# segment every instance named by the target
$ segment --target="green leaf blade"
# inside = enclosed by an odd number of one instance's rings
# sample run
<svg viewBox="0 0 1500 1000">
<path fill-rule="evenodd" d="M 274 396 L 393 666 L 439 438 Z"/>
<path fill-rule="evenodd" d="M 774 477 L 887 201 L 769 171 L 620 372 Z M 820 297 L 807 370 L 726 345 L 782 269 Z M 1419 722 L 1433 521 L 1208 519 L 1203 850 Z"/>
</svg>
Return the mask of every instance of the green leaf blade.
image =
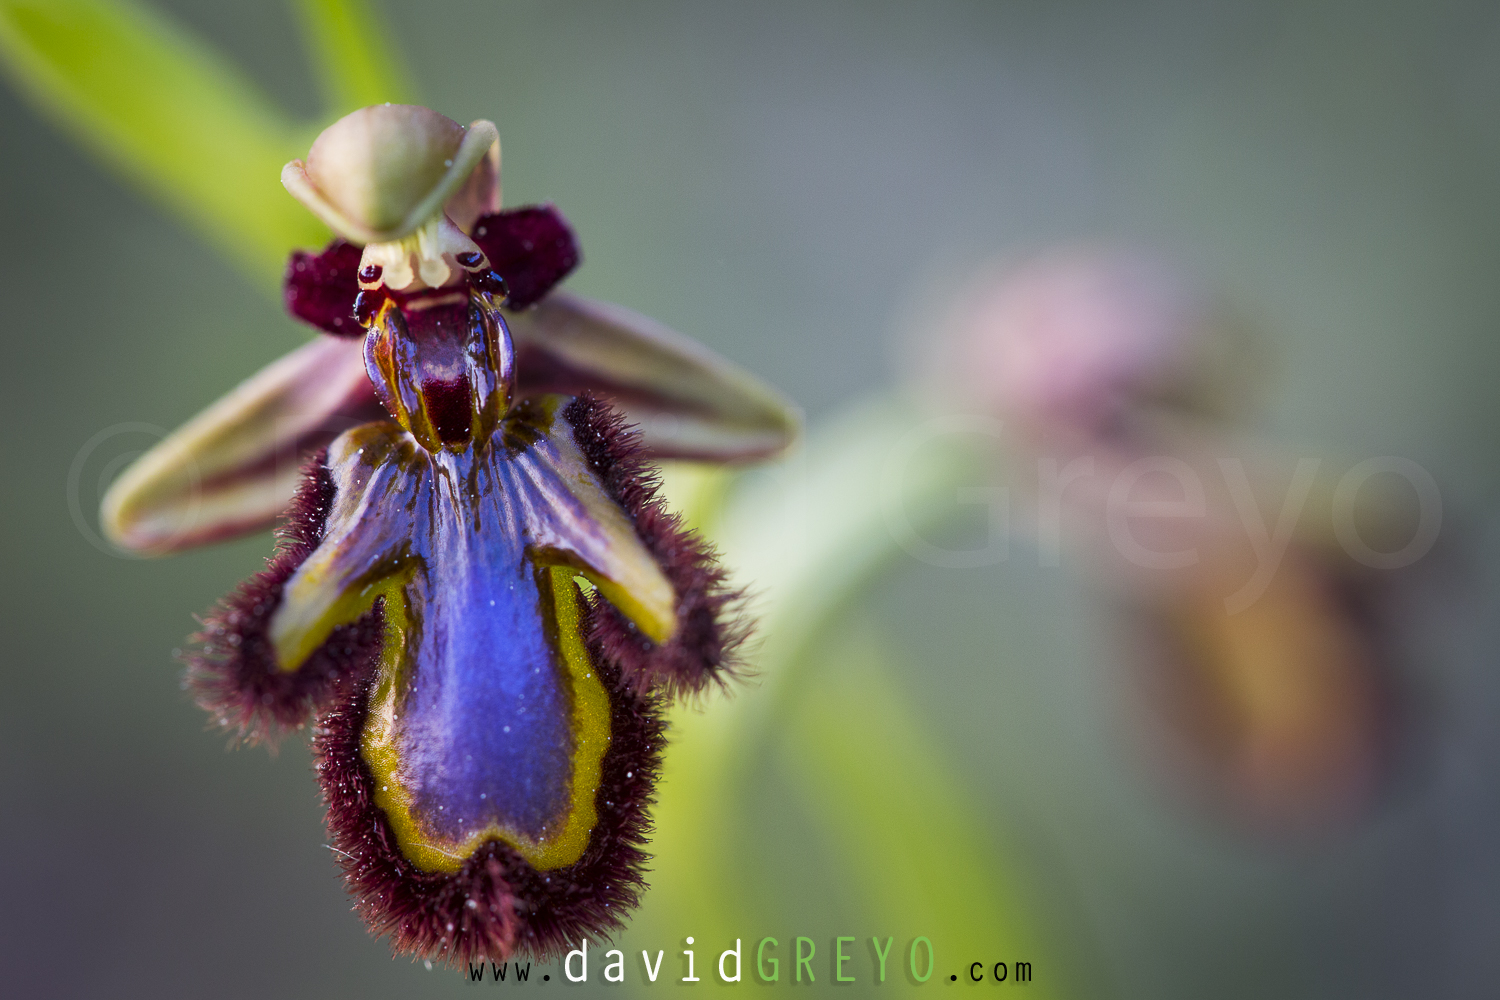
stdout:
<svg viewBox="0 0 1500 1000">
<path fill-rule="evenodd" d="M 189 220 L 212 241 L 265 282 L 277 281 L 289 247 L 323 243 L 327 231 L 283 190 L 278 180 L 282 165 L 305 150 L 308 132 L 283 116 L 249 81 L 219 60 L 205 44 L 146 9 L 123 0 L 0 0 L 0 57 L 17 83 L 50 117 L 64 125 L 83 142 Z"/>
<path fill-rule="evenodd" d="M 293 4 L 331 117 L 341 116 L 359 108 L 380 103 L 411 103 L 413 90 L 403 61 L 385 33 L 379 28 L 380 20 L 363 0 L 294 0 Z"/>
</svg>

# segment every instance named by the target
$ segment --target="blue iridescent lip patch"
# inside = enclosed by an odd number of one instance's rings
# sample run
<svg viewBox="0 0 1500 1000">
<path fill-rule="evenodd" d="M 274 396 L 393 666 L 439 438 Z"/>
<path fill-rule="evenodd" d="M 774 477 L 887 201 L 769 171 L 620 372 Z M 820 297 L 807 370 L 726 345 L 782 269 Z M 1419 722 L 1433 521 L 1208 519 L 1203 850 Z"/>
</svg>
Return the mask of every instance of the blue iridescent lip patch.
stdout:
<svg viewBox="0 0 1500 1000">
<path fill-rule="evenodd" d="M 670 457 L 739 462 L 774 455 L 795 437 L 798 415 L 773 390 L 689 340 L 624 310 L 554 291 L 581 258 L 570 227 L 552 206 L 500 210 L 498 134 L 488 121 L 464 127 L 422 107 L 385 105 L 358 110 L 327 129 L 282 181 L 337 234 L 321 253 L 294 252 L 284 282 L 288 310 L 327 335 L 273 364 L 158 445 L 120 478 L 104 501 L 104 525 L 120 545 L 158 554 L 247 532 L 281 514 L 280 544 L 268 565 L 207 614 L 188 660 L 188 684 L 223 728 L 253 743 L 311 723 L 332 842 L 362 916 L 400 952 L 455 962 L 525 953 L 544 959 L 582 936 L 612 933 L 638 899 L 650 800 L 661 754 L 663 701 L 731 677 L 743 626 L 714 554 L 661 504 L 651 460 Z"/>
</svg>

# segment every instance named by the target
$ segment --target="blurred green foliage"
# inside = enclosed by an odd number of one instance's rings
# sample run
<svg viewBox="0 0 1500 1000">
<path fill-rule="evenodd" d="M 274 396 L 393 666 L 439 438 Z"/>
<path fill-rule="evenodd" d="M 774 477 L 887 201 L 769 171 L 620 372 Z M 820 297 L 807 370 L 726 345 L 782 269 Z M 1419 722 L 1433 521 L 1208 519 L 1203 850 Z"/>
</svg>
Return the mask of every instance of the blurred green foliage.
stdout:
<svg viewBox="0 0 1500 1000">
<path fill-rule="evenodd" d="M 82 143 L 185 218 L 264 287 L 279 281 L 288 248 L 326 243 L 327 229 L 284 192 L 279 180 L 282 165 L 303 153 L 324 123 L 292 121 L 240 73 L 194 37 L 143 5 L 120 0 L 5 0 L 0 3 L 0 54 L 19 87 Z M 366 104 L 404 99 L 407 94 L 404 73 L 361 0 L 297 0 L 310 52 L 321 72 L 330 119 Z"/>
<path fill-rule="evenodd" d="M 928 448 L 920 476 L 892 468 L 893 445 L 923 422 L 921 410 L 904 400 L 886 397 L 853 405 L 814 434 L 803 450 L 737 489 L 706 489 L 668 474 L 667 490 L 720 548 L 734 575 L 750 590 L 757 629 L 748 682 L 729 696 L 676 710 L 658 810 L 653 888 L 641 918 L 665 934 L 688 927 L 708 941 L 727 941 L 770 918 L 770 901 L 757 902 L 743 880 L 723 877 L 755 855 L 748 841 L 757 829 L 746 793 L 754 771 L 775 768 L 784 776 L 821 839 L 806 850 L 836 867 L 868 929 L 896 936 L 902 969 L 911 940 L 925 935 L 942 948 L 942 963 L 964 955 L 984 957 L 1003 944 L 1007 954 L 1047 964 L 1045 943 L 1035 931 L 1006 846 L 969 810 L 970 799 L 895 683 L 896 670 L 877 623 L 850 612 L 860 594 L 901 554 L 893 514 L 918 531 L 945 515 L 954 490 L 985 472 L 987 456 L 963 437 L 949 436 Z M 1059 996 L 1060 976 L 1036 983 L 1037 996 Z"/>
</svg>

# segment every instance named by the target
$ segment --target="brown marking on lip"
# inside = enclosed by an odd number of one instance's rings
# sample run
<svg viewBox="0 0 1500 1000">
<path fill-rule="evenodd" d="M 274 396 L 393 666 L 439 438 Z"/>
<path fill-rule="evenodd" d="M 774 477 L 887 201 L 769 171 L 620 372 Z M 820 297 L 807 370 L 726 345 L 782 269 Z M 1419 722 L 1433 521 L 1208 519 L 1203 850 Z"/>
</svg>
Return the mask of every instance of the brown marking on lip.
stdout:
<svg viewBox="0 0 1500 1000">
<path fill-rule="evenodd" d="M 473 393 L 469 378 L 462 376 L 451 380 L 428 379 L 422 385 L 422 393 L 427 416 L 438 436 L 446 445 L 465 445 L 472 435 Z"/>
</svg>

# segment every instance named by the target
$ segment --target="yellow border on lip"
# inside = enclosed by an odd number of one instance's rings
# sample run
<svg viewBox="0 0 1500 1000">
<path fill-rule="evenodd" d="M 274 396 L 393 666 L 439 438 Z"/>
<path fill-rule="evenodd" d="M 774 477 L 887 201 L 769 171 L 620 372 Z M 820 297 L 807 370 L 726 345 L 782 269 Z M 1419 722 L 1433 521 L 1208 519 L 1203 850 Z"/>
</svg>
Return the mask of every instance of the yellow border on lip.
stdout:
<svg viewBox="0 0 1500 1000">
<path fill-rule="evenodd" d="M 556 623 L 556 647 L 570 688 L 574 744 L 570 807 L 560 831 L 539 840 L 492 823 L 456 843 L 439 840 L 423 831 L 411 811 L 410 796 L 398 779 L 400 760 L 396 737 L 398 693 L 402 688 L 407 637 L 405 609 L 397 616 L 388 615 L 386 640 L 361 742 L 361 754 L 374 779 L 373 800 L 386 814 L 402 854 L 417 867 L 428 872 L 456 872 L 483 843 L 494 838 L 509 845 L 537 870 L 546 871 L 574 863 L 584 854 L 597 821 L 596 797 L 602 779 L 602 762 L 611 740 L 610 698 L 588 655 L 581 634 L 580 594 L 573 580 L 576 570 L 561 566 L 545 568 L 539 575 L 551 585 L 543 590 L 543 611 L 552 610 Z"/>
</svg>

